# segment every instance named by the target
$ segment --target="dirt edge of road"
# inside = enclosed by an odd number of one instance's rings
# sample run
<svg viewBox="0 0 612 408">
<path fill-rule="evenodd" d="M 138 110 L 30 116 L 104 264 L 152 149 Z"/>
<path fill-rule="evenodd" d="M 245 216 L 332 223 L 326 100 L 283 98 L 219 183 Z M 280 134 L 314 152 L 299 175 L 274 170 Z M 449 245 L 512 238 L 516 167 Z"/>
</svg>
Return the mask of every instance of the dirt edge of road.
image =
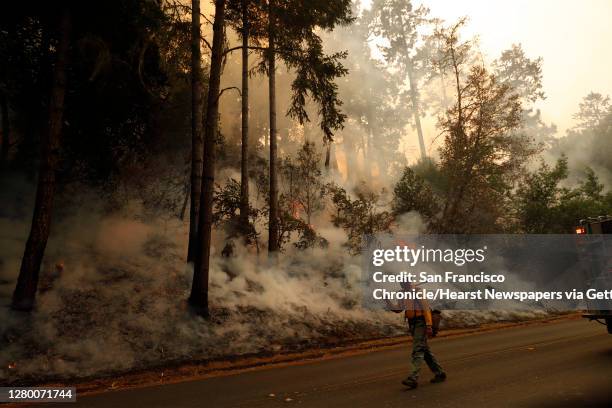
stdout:
<svg viewBox="0 0 612 408">
<path fill-rule="evenodd" d="M 275 368 L 284 366 L 306 364 L 310 362 L 325 360 L 367 353 L 373 351 L 395 348 L 410 342 L 410 336 L 395 337 L 355 342 L 346 344 L 294 352 L 281 353 L 266 355 L 236 357 L 231 359 L 193 362 L 132 372 L 104 378 L 82 380 L 76 383 L 54 382 L 35 385 L 43 387 L 57 387 L 66 386 L 75 387 L 79 396 L 88 395 L 134 388 L 140 388 L 198 380 L 211 377 L 233 375 L 249 371 Z M 580 313 L 572 313 L 543 319 L 515 322 L 491 323 L 472 328 L 443 330 L 433 341 L 440 338 L 463 336 L 516 327 L 544 324 L 552 324 L 556 322 L 582 318 Z"/>
</svg>

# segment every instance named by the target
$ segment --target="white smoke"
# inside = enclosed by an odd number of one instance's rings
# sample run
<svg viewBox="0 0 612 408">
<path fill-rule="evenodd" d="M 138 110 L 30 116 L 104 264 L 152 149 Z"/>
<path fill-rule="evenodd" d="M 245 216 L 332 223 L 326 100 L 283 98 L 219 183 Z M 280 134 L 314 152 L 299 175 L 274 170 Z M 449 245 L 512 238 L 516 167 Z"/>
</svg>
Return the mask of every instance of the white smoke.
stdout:
<svg viewBox="0 0 612 408">
<path fill-rule="evenodd" d="M 16 250 L 23 242 L 23 236 L 18 239 L 2 237 L 2 286 L 0 377 L 4 380 L 33 376 L 85 376 L 116 370 L 123 370 L 176 360 L 201 359 L 260 352 L 397 334 L 402 332 L 402 322 L 394 316 L 360 310 L 359 276 L 361 272 L 357 260 L 346 257 L 344 249 L 338 243 L 344 239 L 342 231 L 331 229 L 325 232 L 331 243 L 330 248 L 287 253 L 273 266 L 266 258 L 237 245 L 235 257 L 228 259 L 215 257 L 211 260 L 210 295 L 212 319 L 208 322 L 191 314 L 186 305 L 192 272 L 184 263 L 186 248 L 186 226 L 179 222 L 160 226 L 153 222 L 145 223 L 126 213 L 103 216 L 76 214 L 58 224 L 45 258 L 36 310 L 29 315 L 9 311 L 10 293 L 15 284 L 21 252 Z M 16 222 L 2 219 L 2 227 L 10 227 Z M 55 264 L 62 262 L 64 270 L 57 274 Z M 20 245 L 5 245 L 9 238 Z"/>
<path fill-rule="evenodd" d="M 347 238 L 343 231 L 330 226 L 318 230 L 330 243 L 329 248 L 298 251 L 289 246 L 278 262 L 270 264 L 265 256 L 238 245 L 232 258 L 212 257 L 211 262 L 210 291 L 211 320 L 207 321 L 190 313 L 186 304 L 193 270 L 185 265 L 187 227 L 179 221 L 167 222 L 143 221 L 135 217 L 141 210 L 136 204 L 116 213 L 104 215 L 94 207 L 82 210 L 57 222 L 44 262 L 36 309 L 30 314 L 12 312 L 7 308 L 16 279 L 28 222 L 0 219 L 2 231 L 20 231 L 14 236 L 2 233 L 0 284 L 0 323 L 0 378 L 3 382 L 30 379 L 85 377 L 181 361 L 213 359 L 239 355 L 290 350 L 405 334 L 405 328 L 401 316 L 391 313 L 361 308 L 361 259 L 349 256 L 342 245 Z M 449 312 L 448 326 L 474 325 L 480 322 L 532 317 L 536 315 L 498 314 L 494 312 Z M 402 226 L 418 232 L 419 221 L 415 215 L 402 217 Z M 56 263 L 63 263 L 64 269 L 58 273 Z"/>
</svg>

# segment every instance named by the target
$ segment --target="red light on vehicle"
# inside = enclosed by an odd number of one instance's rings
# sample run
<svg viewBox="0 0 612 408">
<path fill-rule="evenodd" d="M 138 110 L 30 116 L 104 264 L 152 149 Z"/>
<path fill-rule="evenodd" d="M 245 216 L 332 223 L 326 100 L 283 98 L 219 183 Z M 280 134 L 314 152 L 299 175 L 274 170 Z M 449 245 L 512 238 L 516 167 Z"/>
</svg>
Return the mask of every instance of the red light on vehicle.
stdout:
<svg viewBox="0 0 612 408">
<path fill-rule="evenodd" d="M 576 227 L 576 234 L 585 234 L 586 232 L 585 228 L 583 227 Z"/>
</svg>

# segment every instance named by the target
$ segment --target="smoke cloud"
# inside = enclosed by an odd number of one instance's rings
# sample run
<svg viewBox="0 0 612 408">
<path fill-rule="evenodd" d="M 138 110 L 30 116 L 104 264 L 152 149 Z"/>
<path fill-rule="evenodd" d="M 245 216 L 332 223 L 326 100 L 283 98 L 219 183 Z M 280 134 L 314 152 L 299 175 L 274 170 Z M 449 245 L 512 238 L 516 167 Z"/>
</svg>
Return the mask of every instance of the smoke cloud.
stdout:
<svg viewBox="0 0 612 408">
<path fill-rule="evenodd" d="M 392 313 L 362 309 L 359 280 L 362 275 L 360 257 L 350 257 L 342 245 L 346 239 L 345 232 L 328 225 L 318 230 L 330 243 L 329 248 L 299 251 L 289 246 L 276 264 L 270 264 L 265 255 L 257 255 L 252 249 L 237 245 L 233 258 L 213 257 L 211 261 L 210 296 L 212 319 L 207 321 L 191 314 L 186 304 L 193 270 L 184 263 L 188 226 L 177 220 L 169 221 L 141 220 L 142 209 L 136 202 L 110 214 L 93 203 L 59 220 L 55 225 L 43 265 L 36 309 L 30 314 L 11 312 L 8 307 L 16 279 L 28 226 L 27 219 L 4 213 L 1 218 L 0 271 L 0 379 L 4 382 L 31 379 L 86 377 L 180 361 L 204 360 L 256 353 L 287 351 L 359 340 L 406 334 L 401 316 Z M 490 321 L 512 320 L 538 316 L 543 313 L 475 312 L 445 312 L 448 327 L 468 326 Z M 420 222 L 415 214 L 402 217 L 402 227 L 417 231 Z M 222 236 L 218 232 L 214 246 L 220 246 Z"/>
</svg>

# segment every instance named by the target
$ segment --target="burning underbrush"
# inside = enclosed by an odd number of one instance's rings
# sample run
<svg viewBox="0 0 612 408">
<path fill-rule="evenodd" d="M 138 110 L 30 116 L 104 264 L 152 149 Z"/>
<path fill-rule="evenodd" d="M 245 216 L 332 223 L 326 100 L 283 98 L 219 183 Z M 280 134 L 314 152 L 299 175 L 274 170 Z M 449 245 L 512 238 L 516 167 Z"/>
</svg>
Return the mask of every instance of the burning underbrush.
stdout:
<svg viewBox="0 0 612 408">
<path fill-rule="evenodd" d="M 164 226 L 163 231 L 138 221 L 113 220 L 104 222 L 88 240 L 69 241 L 49 248 L 36 309 L 32 314 L 14 313 L 4 306 L 0 311 L 0 379 L 3 383 L 34 382 L 56 379 L 90 377 L 188 361 L 200 361 L 247 355 L 292 351 L 406 334 L 401 315 L 361 309 L 361 295 L 358 285 L 361 272 L 358 257 L 348 257 L 339 245 L 328 248 L 291 252 L 272 265 L 264 258 L 238 246 L 232 259 L 218 258 L 213 259 L 211 282 L 211 319 L 207 321 L 192 314 L 186 305 L 192 273 L 183 260 L 185 249 L 181 239 L 168 238 L 185 228 Z M 518 320 L 541 317 L 546 314 L 495 312 L 455 312 L 445 312 L 444 324 L 450 327 L 474 326 L 484 322 Z M 8 305 L 15 277 L 2 275 L 0 290 L 2 305 Z"/>
</svg>

